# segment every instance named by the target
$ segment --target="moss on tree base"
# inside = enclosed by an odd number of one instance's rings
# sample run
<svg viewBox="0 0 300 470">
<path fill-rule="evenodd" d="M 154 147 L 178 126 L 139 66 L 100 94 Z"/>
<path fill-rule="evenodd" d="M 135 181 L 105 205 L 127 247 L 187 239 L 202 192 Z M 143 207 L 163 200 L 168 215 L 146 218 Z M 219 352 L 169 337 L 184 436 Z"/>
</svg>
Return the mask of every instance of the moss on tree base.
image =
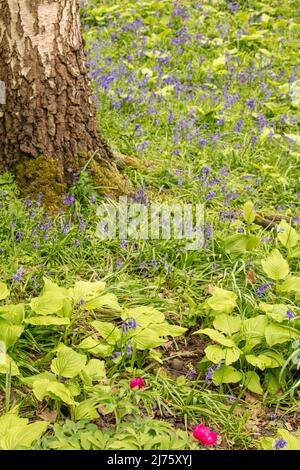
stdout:
<svg viewBox="0 0 300 470">
<path fill-rule="evenodd" d="M 51 158 L 46 158 L 42 155 L 34 159 L 24 158 L 17 164 L 15 173 L 16 177 L 16 181 L 22 196 L 36 199 L 39 194 L 43 195 L 42 201 L 43 205 L 49 212 L 54 213 L 58 211 L 62 206 L 63 197 L 68 191 L 74 180 L 74 176 L 79 174 L 84 169 L 90 174 L 95 188 L 98 193 L 102 195 L 108 195 L 112 197 L 117 197 L 120 195 L 127 195 L 131 192 L 129 183 L 124 176 L 120 174 L 115 164 L 110 162 L 102 161 L 98 158 L 90 157 L 82 153 L 73 157 L 71 162 L 68 162 L 67 168 L 62 167 L 57 159 Z"/>
</svg>

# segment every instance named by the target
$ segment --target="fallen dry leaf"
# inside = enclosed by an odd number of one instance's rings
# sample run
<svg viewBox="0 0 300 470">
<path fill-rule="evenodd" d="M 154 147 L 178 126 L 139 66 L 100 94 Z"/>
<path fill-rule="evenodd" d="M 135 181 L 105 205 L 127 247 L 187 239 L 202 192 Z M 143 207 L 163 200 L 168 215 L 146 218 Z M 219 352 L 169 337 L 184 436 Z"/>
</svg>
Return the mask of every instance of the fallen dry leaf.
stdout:
<svg viewBox="0 0 300 470">
<path fill-rule="evenodd" d="M 255 284 L 256 282 L 256 275 L 254 271 L 250 269 L 247 273 L 247 281 L 251 283 L 251 284 Z"/>
<path fill-rule="evenodd" d="M 43 420 L 43 421 L 47 421 L 53 423 L 56 421 L 58 412 L 55 410 L 50 411 L 48 408 L 45 409 L 39 412 L 37 416 Z"/>
</svg>

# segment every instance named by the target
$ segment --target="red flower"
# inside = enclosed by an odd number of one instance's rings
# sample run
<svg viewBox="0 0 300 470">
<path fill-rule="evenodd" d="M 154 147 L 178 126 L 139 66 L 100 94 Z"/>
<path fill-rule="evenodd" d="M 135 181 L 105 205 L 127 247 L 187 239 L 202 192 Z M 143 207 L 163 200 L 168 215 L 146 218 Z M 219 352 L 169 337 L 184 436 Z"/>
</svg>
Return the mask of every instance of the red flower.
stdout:
<svg viewBox="0 0 300 470">
<path fill-rule="evenodd" d="M 218 437 L 217 433 L 213 432 L 209 428 L 202 424 L 199 424 L 194 428 L 193 433 L 194 438 L 198 440 L 204 445 L 208 446 L 213 445 L 216 443 Z"/>
<path fill-rule="evenodd" d="M 136 387 L 138 387 L 140 390 L 145 384 L 145 383 L 142 377 L 136 377 L 138 378 L 134 378 L 130 380 L 130 388 L 132 388 L 132 389 Z"/>
</svg>

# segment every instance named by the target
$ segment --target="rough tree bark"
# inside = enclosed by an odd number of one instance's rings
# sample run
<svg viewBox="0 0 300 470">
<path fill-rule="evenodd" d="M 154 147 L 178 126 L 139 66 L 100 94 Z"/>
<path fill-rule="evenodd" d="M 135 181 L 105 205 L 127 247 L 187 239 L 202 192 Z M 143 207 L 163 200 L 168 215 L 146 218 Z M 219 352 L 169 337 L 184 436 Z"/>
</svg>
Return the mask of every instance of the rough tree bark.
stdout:
<svg viewBox="0 0 300 470">
<path fill-rule="evenodd" d="M 50 173 L 61 190 L 72 182 L 72 177 L 78 170 L 84 158 L 95 152 L 94 167 L 96 173 L 95 161 L 98 161 L 98 180 L 103 177 L 101 183 L 105 186 L 107 182 L 111 185 L 114 168 L 111 164 L 113 156 L 106 143 L 96 129 L 95 111 L 91 96 L 89 80 L 85 63 L 85 57 L 80 24 L 78 0 L 0 0 L 0 86 L 3 81 L 6 89 L 6 103 L 0 104 L 0 162 L 4 167 L 17 172 L 17 177 L 25 179 L 27 185 L 36 186 L 36 181 L 41 174 Z M 122 186 L 122 179 L 118 175 L 114 183 L 116 187 Z M 3 83 L 2 84 L 2 103 L 3 103 Z M 99 171 L 100 165 L 103 171 Z"/>
</svg>

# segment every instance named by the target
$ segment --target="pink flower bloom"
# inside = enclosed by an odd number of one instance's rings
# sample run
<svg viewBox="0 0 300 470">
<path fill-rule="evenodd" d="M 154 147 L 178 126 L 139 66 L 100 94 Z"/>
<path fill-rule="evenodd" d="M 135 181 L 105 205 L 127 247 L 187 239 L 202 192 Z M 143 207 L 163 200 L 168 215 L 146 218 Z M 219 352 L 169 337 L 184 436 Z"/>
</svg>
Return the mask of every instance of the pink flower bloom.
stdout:
<svg viewBox="0 0 300 470">
<path fill-rule="evenodd" d="M 136 387 L 138 387 L 140 390 L 145 384 L 145 383 L 142 377 L 136 377 L 138 378 L 134 378 L 130 380 L 130 388 L 132 388 L 132 389 Z"/>
<path fill-rule="evenodd" d="M 202 424 L 199 424 L 194 428 L 193 433 L 194 438 L 198 440 L 204 445 L 208 446 L 213 445 L 216 443 L 218 437 L 217 433 L 213 432 L 209 428 Z"/>
</svg>

